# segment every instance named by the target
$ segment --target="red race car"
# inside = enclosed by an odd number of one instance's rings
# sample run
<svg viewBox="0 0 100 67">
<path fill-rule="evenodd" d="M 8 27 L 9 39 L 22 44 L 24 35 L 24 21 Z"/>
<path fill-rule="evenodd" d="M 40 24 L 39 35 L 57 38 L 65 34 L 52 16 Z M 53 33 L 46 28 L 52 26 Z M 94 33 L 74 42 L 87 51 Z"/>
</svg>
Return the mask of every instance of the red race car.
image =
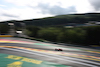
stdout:
<svg viewBox="0 0 100 67">
<path fill-rule="evenodd" d="M 64 51 L 61 49 L 55 49 L 55 51 Z"/>
</svg>

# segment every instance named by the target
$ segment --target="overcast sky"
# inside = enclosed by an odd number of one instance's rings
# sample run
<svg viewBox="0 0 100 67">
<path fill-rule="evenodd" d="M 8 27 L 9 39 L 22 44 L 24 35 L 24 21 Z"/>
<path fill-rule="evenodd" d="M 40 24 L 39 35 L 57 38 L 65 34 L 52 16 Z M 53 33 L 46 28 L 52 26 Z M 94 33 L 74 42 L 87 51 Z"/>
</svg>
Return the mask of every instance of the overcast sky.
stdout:
<svg viewBox="0 0 100 67">
<path fill-rule="evenodd" d="M 20 20 L 31 19 L 40 18 L 53 16 L 58 15 L 66 14 L 81 13 L 85 13 L 96 12 L 100 12 L 100 0 L 0 0 L 0 21 L 13 20 Z"/>
</svg>

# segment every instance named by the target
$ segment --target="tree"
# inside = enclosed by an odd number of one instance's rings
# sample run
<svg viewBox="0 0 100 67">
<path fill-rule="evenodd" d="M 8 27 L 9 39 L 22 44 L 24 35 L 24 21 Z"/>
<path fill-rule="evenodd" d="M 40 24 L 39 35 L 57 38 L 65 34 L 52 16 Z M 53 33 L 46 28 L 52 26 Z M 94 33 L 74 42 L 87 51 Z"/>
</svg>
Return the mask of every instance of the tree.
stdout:
<svg viewBox="0 0 100 67">
<path fill-rule="evenodd" d="M 50 27 L 48 28 L 44 28 L 40 30 L 38 36 L 39 34 L 39 37 L 47 40 L 54 41 L 54 42 L 57 41 L 57 37 L 60 31 L 58 28 Z"/>
<path fill-rule="evenodd" d="M 86 31 L 87 35 L 86 33 L 86 38 L 87 44 L 92 45 L 99 45 L 100 43 L 100 26 L 89 26 L 91 27 L 87 27 Z"/>
<path fill-rule="evenodd" d="M 39 27 L 33 26 L 27 26 L 26 29 L 26 34 L 32 37 L 38 37 L 38 31 L 41 29 Z"/>
<path fill-rule="evenodd" d="M 84 44 L 85 40 L 85 30 L 84 30 L 80 28 L 74 28 L 70 29 L 66 29 L 66 31 L 64 31 L 60 33 L 59 32 L 58 39 L 59 42 L 68 43 L 80 44 Z"/>
<path fill-rule="evenodd" d="M 0 34 L 7 34 L 8 33 L 10 28 L 9 27 L 7 24 L 1 23 L 0 26 Z"/>
</svg>

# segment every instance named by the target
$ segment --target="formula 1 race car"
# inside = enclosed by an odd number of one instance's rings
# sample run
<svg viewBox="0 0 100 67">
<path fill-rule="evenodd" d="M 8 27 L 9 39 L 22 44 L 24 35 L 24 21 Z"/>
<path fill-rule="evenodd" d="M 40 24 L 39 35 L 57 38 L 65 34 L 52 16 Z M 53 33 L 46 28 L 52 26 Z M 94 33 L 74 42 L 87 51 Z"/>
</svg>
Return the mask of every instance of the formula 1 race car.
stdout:
<svg viewBox="0 0 100 67">
<path fill-rule="evenodd" d="M 55 51 L 64 51 L 61 49 L 55 49 Z"/>
</svg>

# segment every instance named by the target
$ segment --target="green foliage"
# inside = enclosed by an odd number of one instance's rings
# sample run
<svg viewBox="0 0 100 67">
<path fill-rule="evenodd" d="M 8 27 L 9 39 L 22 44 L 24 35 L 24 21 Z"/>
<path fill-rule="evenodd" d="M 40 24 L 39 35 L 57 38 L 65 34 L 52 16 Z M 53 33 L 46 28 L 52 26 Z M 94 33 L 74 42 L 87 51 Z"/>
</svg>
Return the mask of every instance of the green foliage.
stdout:
<svg viewBox="0 0 100 67">
<path fill-rule="evenodd" d="M 43 38 L 43 39 L 55 42 L 59 42 L 68 43 L 73 43 L 82 44 L 83 43 L 84 45 L 85 36 L 85 32 L 86 34 L 85 30 L 84 30 L 80 28 L 76 28 L 68 29 L 64 28 L 52 27 L 47 27 L 45 28 L 41 28 L 43 29 L 39 30 L 38 35 L 39 38 Z"/>
<path fill-rule="evenodd" d="M 32 36 L 32 32 L 26 29 L 25 32 L 26 35 L 31 36 Z"/>
<path fill-rule="evenodd" d="M 73 43 L 80 44 L 84 43 L 84 38 L 85 40 L 84 35 L 85 37 L 85 31 L 83 29 L 79 28 L 73 28 L 71 29 L 66 29 L 66 31 L 65 32 L 61 32 L 58 37 L 58 41 L 60 42 L 69 43 Z"/>
<path fill-rule="evenodd" d="M 69 23 L 80 23 L 78 24 L 86 23 L 90 21 L 100 21 L 100 13 L 88 13 L 84 14 L 72 14 L 64 15 L 60 15 L 52 17 L 41 18 L 37 19 L 33 19 L 20 21 L 9 21 L 7 22 L 12 22 L 16 23 L 17 26 L 20 26 L 18 23 L 22 22 L 26 24 L 26 25 L 30 25 L 41 26 L 55 26 L 59 25 L 64 26 L 68 24 Z"/>
<path fill-rule="evenodd" d="M 50 28 L 44 28 L 40 30 L 38 35 L 40 38 L 44 38 L 44 39 L 52 41 L 56 41 L 57 39 L 58 33 L 59 35 L 60 30 L 57 30 L 59 29 L 52 27 L 48 27 Z"/>
<path fill-rule="evenodd" d="M 10 28 L 9 27 L 7 24 L 1 23 L 0 24 L 0 34 L 7 34 L 8 33 Z"/>
<path fill-rule="evenodd" d="M 74 14 L 64 15 L 60 15 L 52 17 L 43 18 L 37 19 L 35 19 L 20 21 L 11 20 L 13 21 L 6 21 L 9 22 L 17 23 L 15 25 L 18 27 L 15 29 L 19 30 L 20 28 L 21 27 L 19 23 L 22 22 L 26 24 L 27 26 L 25 32 L 27 35 L 32 37 L 39 38 L 51 41 L 58 42 L 69 43 L 78 44 L 93 45 L 91 44 L 96 45 L 100 44 L 100 26 L 96 26 L 82 27 L 69 28 L 65 28 L 63 27 L 69 24 L 67 23 L 78 23 L 76 24 L 80 23 L 78 24 L 86 23 L 90 21 L 100 21 L 100 13 L 88 13 L 84 14 Z M 8 25 L 1 25 L 0 23 L 0 33 L 5 34 L 3 33 L 7 33 L 7 32 L 9 29 L 10 28 L 6 26 Z M 33 25 L 34 25 L 36 26 L 31 26 Z M 41 27 L 36 27 L 39 26 Z M 29 24 L 30 26 L 28 26 Z M 53 27 L 50 27 L 51 26 Z"/>
<path fill-rule="evenodd" d="M 26 31 L 27 35 L 34 37 L 36 37 L 36 36 L 41 39 L 45 39 L 46 40 L 55 42 L 68 43 L 74 44 L 89 45 L 100 44 L 100 26 L 96 26 L 82 27 L 68 28 L 58 27 L 60 26 L 56 27 L 47 27 L 41 28 L 43 27 L 39 28 L 41 27 L 28 26 Z"/>
<path fill-rule="evenodd" d="M 87 39 L 86 37 L 87 44 L 95 45 L 99 45 L 100 43 L 100 26 L 90 26 L 92 27 L 87 27 L 86 32 L 87 33 L 86 35 Z"/>
<path fill-rule="evenodd" d="M 39 37 L 37 36 L 39 29 L 40 31 L 40 28 L 35 26 L 27 26 L 26 29 L 25 34 L 27 34 L 28 36 L 35 37 Z"/>
</svg>

